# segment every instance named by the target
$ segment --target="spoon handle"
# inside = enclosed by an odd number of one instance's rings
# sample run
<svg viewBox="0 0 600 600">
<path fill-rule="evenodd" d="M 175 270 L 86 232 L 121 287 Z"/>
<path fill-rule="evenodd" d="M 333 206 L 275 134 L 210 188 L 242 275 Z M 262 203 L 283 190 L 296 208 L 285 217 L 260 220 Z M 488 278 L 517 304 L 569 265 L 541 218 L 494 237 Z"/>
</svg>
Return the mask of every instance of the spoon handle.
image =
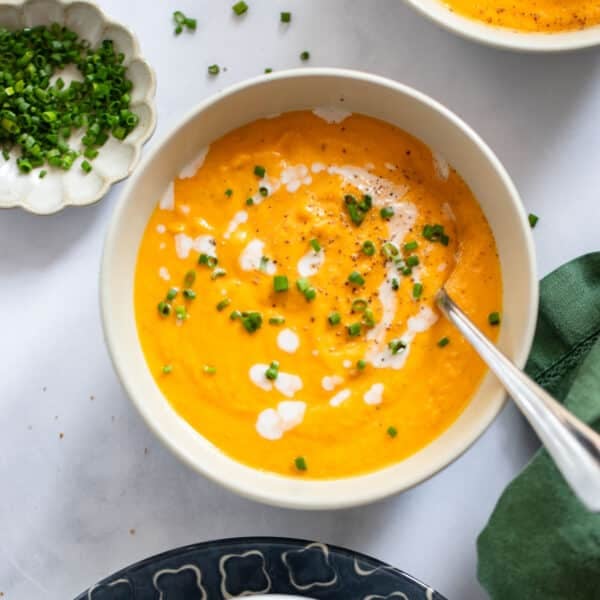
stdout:
<svg viewBox="0 0 600 600">
<path fill-rule="evenodd" d="M 600 436 L 593 430 L 573 415 L 519 369 L 501 352 L 495 347 L 452 300 L 443 288 L 437 295 L 437 302 L 444 315 L 452 322 L 485 362 L 502 384 L 536 432 L 562 474 L 580 500 L 591 511 L 600 513 Z"/>
</svg>

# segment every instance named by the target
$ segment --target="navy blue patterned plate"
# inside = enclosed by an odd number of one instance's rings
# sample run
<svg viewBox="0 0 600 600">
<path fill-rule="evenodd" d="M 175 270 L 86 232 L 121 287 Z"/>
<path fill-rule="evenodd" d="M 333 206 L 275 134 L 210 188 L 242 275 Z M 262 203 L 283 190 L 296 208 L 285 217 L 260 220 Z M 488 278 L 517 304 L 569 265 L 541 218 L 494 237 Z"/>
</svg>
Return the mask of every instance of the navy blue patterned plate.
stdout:
<svg viewBox="0 0 600 600">
<path fill-rule="evenodd" d="M 317 600 L 446 600 L 442 595 L 407 574 L 376 559 L 345 549 L 321 543 L 281 538 L 234 538 L 198 544 L 177 549 L 149 558 L 124 569 L 97 584 L 79 596 L 76 600 L 229 600 L 233 598 L 265 594 L 305 596 Z"/>
</svg>

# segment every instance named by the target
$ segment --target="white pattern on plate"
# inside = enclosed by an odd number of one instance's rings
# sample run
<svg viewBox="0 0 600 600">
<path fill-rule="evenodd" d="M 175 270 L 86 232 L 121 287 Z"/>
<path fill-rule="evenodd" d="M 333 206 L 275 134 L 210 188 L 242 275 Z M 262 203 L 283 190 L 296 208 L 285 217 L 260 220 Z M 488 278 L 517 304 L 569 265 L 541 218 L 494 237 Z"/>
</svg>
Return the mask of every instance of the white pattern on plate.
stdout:
<svg viewBox="0 0 600 600">
<path fill-rule="evenodd" d="M 266 562 L 263 553 L 257 550 L 250 550 L 241 554 L 227 554 L 222 556 L 219 560 L 219 570 L 221 577 L 220 591 L 221 590 L 222 597 L 228 600 L 232 598 L 239 598 L 259 594 L 267 594 L 271 589 L 272 583 L 266 568 Z M 234 596 L 227 588 L 227 573 L 225 567 L 226 562 L 233 558 L 238 558 L 242 559 L 249 556 L 259 556 L 262 562 L 261 569 L 264 575 L 267 584 L 265 588 L 260 590 L 246 590 Z"/>
<path fill-rule="evenodd" d="M 159 582 L 160 578 L 166 575 L 175 575 L 175 576 L 184 571 L 189 570 L 194 573 L 196 586 L 201 595 L 196 597 L 196 600 L 207 600 L 207 594 L 205 589 L 202 584 L 202 572 L 196 565 L 190 564 L 186 564 L 177 569 L 163 569 L 155 573 L 153 577 L 153 585 L 156 591 L 159 592 L 159 596 L 158 600 L 168 600 L 160 586 Z"/>
<path fill-rule="evenodd" d="M 291 550 L 282 553 L 282 561 L 288 570 L 289 579 L 291 584 L 295 589 L 303 591 L 308 590 L 314 587 L 329 587 L 333 586 L 337 583 L 338 579 L 337 573 L 330 564 L 329 559 L 329 549 L 325 544 L 314 542 L 299 550 Z M 314 548 L 319 549 L 323 553 L 324 561 L 327 566 L 332 572 L 332 578 L 326 581 L 316 581 L 306 584 L 301 584 L 296 581 L 293 570 L 288 561 L 288 557 L 292 554 L 301 554 Z"/>
</svg>

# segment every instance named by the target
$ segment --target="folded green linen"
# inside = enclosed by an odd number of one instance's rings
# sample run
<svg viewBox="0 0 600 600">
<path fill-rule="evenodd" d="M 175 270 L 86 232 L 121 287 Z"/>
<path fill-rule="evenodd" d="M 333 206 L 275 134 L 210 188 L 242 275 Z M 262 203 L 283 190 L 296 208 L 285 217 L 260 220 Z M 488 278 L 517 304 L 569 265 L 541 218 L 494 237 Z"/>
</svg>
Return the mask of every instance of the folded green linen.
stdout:
<svg viewBox="0 0 600 600">
<path fill-rule="evenodd" d="M 522 472 L 504 491 L 486 527 L 478 538 L 478 579 L 494 600 L 600 600 L 600 515 L 588 512 L 572 493 L 546 452 L 542 448 Z M 574 259 L 544 278 L 541 283 L 540 310 L 534 344 L 525 370 L 576 415 L 600 432 L 600 252 Z"/>
</svg>

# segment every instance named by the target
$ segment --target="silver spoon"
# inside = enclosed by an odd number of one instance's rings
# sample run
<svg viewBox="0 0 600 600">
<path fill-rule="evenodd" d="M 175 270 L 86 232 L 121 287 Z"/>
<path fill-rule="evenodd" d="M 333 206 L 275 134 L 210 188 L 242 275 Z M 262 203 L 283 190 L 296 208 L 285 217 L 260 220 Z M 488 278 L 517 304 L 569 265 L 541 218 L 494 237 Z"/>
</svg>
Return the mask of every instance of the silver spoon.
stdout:
<svg viewBox="0 0 600 600">
<path fill-rule="evenodd" d="M 565 479 L 582 502 L 590 511 L 600 512 L 600 435 L 573 415 L 519 369 L 486 338 L 450 297 L 443 287 L 436 296 L 436 301 L 443 314 L 452 322 L 485 362 L 502 384 L 536 432 Z"/>
</svg>

